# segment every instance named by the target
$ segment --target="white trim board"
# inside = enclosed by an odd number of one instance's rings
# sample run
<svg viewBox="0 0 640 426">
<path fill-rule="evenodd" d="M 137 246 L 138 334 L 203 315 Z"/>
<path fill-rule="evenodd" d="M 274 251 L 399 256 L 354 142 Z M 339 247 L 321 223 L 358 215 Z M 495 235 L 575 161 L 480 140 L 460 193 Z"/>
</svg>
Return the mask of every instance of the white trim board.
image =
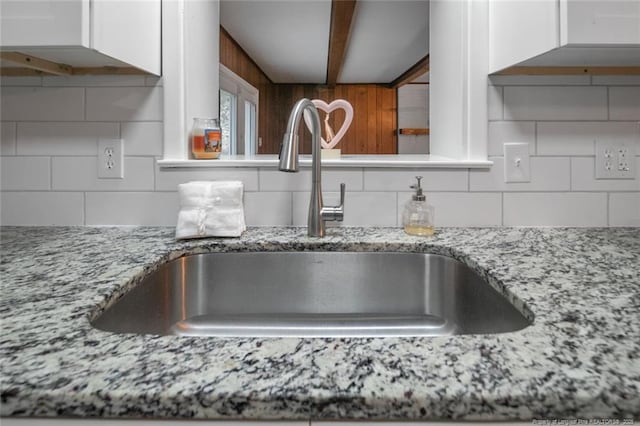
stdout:
<svg viewBox="0 0 640 426">
<path fill-rule="evenodd" d="M 492 160 L 480 161 L 468 160 L 462 161 L 430 155 L 404 154 L 406 155 L 344 155 L 339 159 L 322 159 L 322 168 L 326 168 L 435 168 L 490 168 L 493 164 Z M 158 160 L 158 165 L 162 168 L 208 168 L 241 167 L 257 167 L 274 168 L 278 167 L 279 161 L 277 155 L 258 155 L 252 156 L 236 155 L 213 160 Z M 311 155 L 300 155 L 299 165 L 304 168 L 311 167 Z"/>
</svg>

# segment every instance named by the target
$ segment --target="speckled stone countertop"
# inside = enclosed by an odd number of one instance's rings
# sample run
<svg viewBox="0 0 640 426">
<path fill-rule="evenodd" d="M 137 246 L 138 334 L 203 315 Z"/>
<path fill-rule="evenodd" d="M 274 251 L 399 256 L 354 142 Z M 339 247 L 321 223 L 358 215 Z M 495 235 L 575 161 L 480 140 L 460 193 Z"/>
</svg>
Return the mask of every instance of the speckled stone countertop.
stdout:
<svg viewBox="0 0 640 426">
<path fill-rule="evenodd" d="M 526 420 L 534 418 L 640 418 L 640 229 L 443 229 L 433 238 L 409 237 L 397 228 L 331 228 L 326 239 L 308 239 L 303 228 L 251 228 L 239 239 L 208 239 L 176 243 L 172 228 L 1 228 L 0 310 L 1 416 L 63 416 L 242 419 L 381 419 L 400 420 L 437 419 Z M 192 251 L 301 250 L 411 251 L 437 253 L 456 257 L 483 275 L 524 311 L 535 316 L 534 324 L 522 330 L 505 334 L 410 338 L 210 338 L 115 334 L 93 329 L 89 322 L 108 302 L 159 263 Z"/>
</svg>

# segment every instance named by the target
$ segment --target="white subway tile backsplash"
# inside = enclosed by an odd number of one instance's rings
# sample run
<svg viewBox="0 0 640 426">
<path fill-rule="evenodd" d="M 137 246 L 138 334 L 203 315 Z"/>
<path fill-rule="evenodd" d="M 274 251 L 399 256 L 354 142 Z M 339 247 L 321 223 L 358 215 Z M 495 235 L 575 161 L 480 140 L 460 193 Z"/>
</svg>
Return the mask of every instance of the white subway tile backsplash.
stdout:
<svg viewBox="0 0 640 426">
<path fill-rule="evenodd" d="M 155 189 L 158 191 L 177 191 L 179 184 L 195 181 L 239 180 L 243 182 L 244 187 L 244 191 L 258 191 L 258 170 L 250 168 L 230 168 L 208 169 L 201 169 L 159 168 L 156 164 L 156 185 Z"/>
<path fill-rule="evenodd" d="M 135 225 L 158 226 L 176 226 L 179 207 L 179 200 L 177 192 L 87 192 L 86 197 L 86 225 Z"/>
<path fill-rule="evenodd" d="M 565 120 L 607 120 L 607 88 L 583 86 L 579 87 L 526 87 L 514 86 L 512 87 L 504 87 L 504 114 L 505 120 L 546 120 L 550 121 Z"/>
<path fill-rule="evenodd" d="M 154 187 L 154 158 L 125 157 L 124 164 L 124 179 L 98 179 L 98 162 L 97 157 L 52 157 L 52 172 L 53 180 L 52 185 L 54 190 L 81 191 L 152 191 Z"/>
<path fill-rule="evenodd" d="M 2 121 L 0 124 L 0 155 L 5 156 L 16 155 L 16 128 L 17 124 L 14 122 Z"/>
<path fill-rule="evenodd" d="M 73 76 L 51 76 L 43 77 L 42 82 L 42 86 L 61 87 L 101 87 L 145 86 L 145 76 L 139 75 L 77 75 Z"/>
<path fill-rule="evenodd" d="M 2 190 L 47 190 L 51 189 L 50 157 L 21 157 L 13 156 L 11 157 L 4 157 L 0 158 L 0 176 L 1 174 L 0 185 Z"/>
<path fill-rule="evenodd" d="M 45 226 L 50 225 L 63 226 L 84 225 L 84 193 L 54 192 L 1 192 L 0 197 L 0 224 L 7 226 L 41 225 Z"/>
<path fill-rule="evenodd" d="M 84 119 L 84 88 L 53 88 L 31 87 L 3 87 L 1 99 L 2 120 L 13 121 L 79 121 Z"/>
<path fill-rule="evenodd" d="M 504 116 L 503 99 L 503 88 L 498 86 L 488 86 L 488 120 L 491 121 L 498 120 L 502 120 Z"/>
<path fill-rule="evenodd" d="M 176 225 L 178 208 L 177 184 L 195 180 L 241 180 L 245 186 L 245 213 L 248 226 L 306 226 L 311 182 L 311 168 L 304 167 L 296 174 L 281 173 L 274 168 L 161 169 L 154 163 L 163 151 L 162 78 L 147 76 L 75 76 L 71 77 L 2 78 L 1 210 L 0 223 L 7 225 Z M 595 180 L 594 141 L 618 141 L 637 145 L 636 162 L 640 162 L 640 78 L 636 76 L 579 76 L 491 76 L 488 89 L 489 137 L 488 152 L 495 165 L 489 169 L 406 169 L 352 168 L 323 170 L 323 198 L 327 206 L 339 203 L 339 183 L 346 183 L 345 221 L 327 226 L 401 226 L 401 212 L 412 193 L 409 186 L 415 183 L 415 176 L 422 176 L 428 202 L 436 207 L 436 226 L 640 226 L 640 176 L 633 180 Z M 124 139 L 125 179 L 97 179 L 97 138 L 120 138 Z M 529 142 L 531 161 L 531 183 L 504 183 L 503 144 L 512 142 Z M 426 109 L 424 92 L 412 87 L 399 94 L 418 120 Z"/>
<path fill-rule="evenodd" d="M 635 85 L 640 86 L 640 75 L 619 75 L 607 76 L 593 75 L 592 78 L 592 85 Z"/>
<path fill-rule="evenodd" d="M 609 195 L 609 226 L 623 226 L 640 227 L 640 192 L 632 192 L 628 193 L 613 193 Z"/>
<path fill-rule="evenodd" d="M 609 111 L 611 120 L 640 120 L 640 86 L 635 87 L 609 87 Z"/>
<path fill-rule="evenodd" d="M 463 193 L 455 192 L 451 193 L 441 192 L 436 192 L 432 193 L 427 193 L 427 203 L 433 205 L 435 210 L 434 219 L 435 227 L 491 226 L 500 226 L 502 219 L 502 197 L 500 193 Z M 411 198 L 414 193 L 408 192 L 403 192 L 398 194 L 398 225 L 402 225 L 402 216 L 405 205 Z"/>
<path fill-rule="evenodd" d="M 292 192 L 244 192 L 244 199 L 245 219 L 247 226 L 288 226 L 292 225 Z"/>
<path fill-rule="evenodd" d="M 345 209 L 343 222 L 327 222 L 327 226 L 397 226 L 397 197 L 395 192 L 347 192 L 345 199 Z M 293 226 L 306 226 L 307 222 L 310 194 L 309 192 L 293 192 Z M 324 192 L 323 197 L 324 205 L 339 205 L 339 192 Z"/>
<path fill-rule="evenodd" d="M 162 88 L 150 87 L 129 87 L 125 88 L 117 87 L 109 87 L 107 88 L 87 88 L 86 91 L 87 102 L 86 111 L 87 120 L 94 121 L 160 121 L 163 119 L 162 112 Z"/>
<path fill-rule="evenodd" d="M 572 191 L 640 191 L 640 178 L 632 179 L 595 179 L 595 157 L 576 157 L 571 159 L 571 167 Z M 636 162 L 636 170 L 640 170 L 640 156 L 631 160 Z"/>
<path fill-rule="evenodd" d="M 593 122 L 537 122 L 537 149 L 538 155 L 595 155 L 595 142 L 599 140 L 632 143 L 640 144 L 640 125 L 636 122 L 614 122 L 597 121 Z"/>
<path fill-rule="evenodd" d="M 302 170 L 296 173 L 287 173 L 272 169 L 259 169 L 260 191 L 302 191 L 311 187 L 311 171 L 307 170 Z M 322 179 L 323 186 L 326 179 L 326 173 L 323 173 Z"/>
<path fill-rule="evenodd" d="M 259 170 L 261 191 L 307 191 L 311 189 L 312 173 L 310 168 L 305 168 L 296 173 L 287 173 L 279 171 L 276 168 L 270 169 L 263 168 Z M 322 172 L 322 180 L 321 182 L 323 191 L 339 191 L 341 183 L 346 183 L 346 191 L 359 191 L 363 189 L 363 174 L 362 169 L 324 169 Z"/>
<path fill-rule="evenodd" d="M 416 184 L 416 176 L 422 176 L 421 185 L 425 191 L 464 191 L 468 190 L 468 170 L 464 169 L 427 170 L 421 169 L 372 169 L 364 171 L 364 189 L 367 191 L 406 191 L 410 190 L 410 186 Z"/>
<path fill-rule="evenodd" d="M 591 77 L 588 75 L 567 75 L 563 76 L 559 75 L 495 75 L 489 77 L 491 84 L 499 86 L 515 85 L 520 86 L 550 86 L 591 85 Z"/>
<path fill-rule="evenodd" d="M 488 156 L 503 156 L 503 145 L 506 143 L 529 143 L 529 153 L 533 156 L 536 152 L 536 143 L 535 122 L 527 121 L 493 121 L 489 123 Z"/>
<path fill-rule="evenodd" d="M 124 149 L 125 155 L 138 155 L 161 156 L 163 152 L 163 122 L 124 122 L 121 126 L 121 135 L 124 142 Z"/>
<path fill-rule="evenodd" d="M 573 226 L 577 227 L 602 226 L 607 226 L 607 193 L 566 192 L 564 193 L 507 193 L 503 194 L 504 210 L 503 226 Z"/>
<path fill-rule="evenodd" d="M 504 180 L 504 157 L 492 157 L 493 165 L 490 169 L 475 169 L 470 171 L 470 191 L 566 191 L 570 190 L 570 158 L 534 157 L 530 157 L 530 168 L 531 182 L 506 183 Z"/>
<path fill-rule="evenodd" d="M 118 139 L 120 134 L 120 127 L 118 123 L 80 122 L 20 122 L 17 129 L 17 155 L 40 155 L 63 156 L 97 156 L 97 142 L 99 138 L 105 138 Z"/>
</svg>

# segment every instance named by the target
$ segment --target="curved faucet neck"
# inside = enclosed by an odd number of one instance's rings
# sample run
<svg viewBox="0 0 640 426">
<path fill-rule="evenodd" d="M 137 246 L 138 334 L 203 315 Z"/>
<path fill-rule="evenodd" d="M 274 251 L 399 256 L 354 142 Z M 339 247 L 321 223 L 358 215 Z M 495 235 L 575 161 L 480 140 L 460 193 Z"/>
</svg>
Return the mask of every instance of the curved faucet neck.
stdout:
<svg viewBox="0 0 640 426">
<path fill-rule="evenodd" d="M 291 112 L 284 137 L 282 149 L 280 155 L 280 170 L 285 171 L 297 171 L 299 144 L 298 136 L 300 124 L 305 112 L 309 113 L 311 120 L 312 152 L 312 156 L 313 176 L 319 178 L 321 171 L 320 163 L 321 151 L 320 136 L 321 126 L 319 113 L 313 102 L 306 98 L 303 98 L 296 103 Z"/>
<path fill-rule="evenodd" d="M 305 112 L 308 111 L 311 119 L 312 149 L 312 183 L 308 219 L 308 235 L 314 237 L 321 237 L 325 235 L 325 229 L 324 220 L 342 220 L 345 186 L 341 183 L 341 205 L 336 207 L 323 207 L 321 181 L 321 149 L 320 138 L 321 125 L 319 113 L 313 102 L 308 99 L 304 98 L 296 103 L 290 115 L 280 154 L 279 171 L 298 172 L 298 164 L 299 140 L 298 136 L 300 122 Z"/>
</svg>

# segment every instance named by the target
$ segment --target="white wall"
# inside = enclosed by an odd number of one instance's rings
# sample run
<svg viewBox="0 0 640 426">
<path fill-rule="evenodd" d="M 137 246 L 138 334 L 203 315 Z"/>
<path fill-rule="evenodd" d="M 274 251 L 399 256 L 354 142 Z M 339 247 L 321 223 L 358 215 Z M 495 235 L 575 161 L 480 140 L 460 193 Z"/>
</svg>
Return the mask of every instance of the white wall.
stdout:
<svg viewBox="0 0 640 426">
<path fill-rule="evenodd" d="M 398 128 L 429 128 L 429 84 L 407 84 L 397 89 L 397 118 Z M 429 135 L 398 135 L 398 154 L 420 154 L 429 152 Z"/>
<path fill-rule="evenodd" d="M 310 183 L 309 170 L 290 175 L 266 168 L 238 168 L 203 170 L 159 170 L 154 161 L 162 155 L 162 80 L 138 76 L 86 77 L 2 78 L 1 196 L 0 221 L 3 225 L 175 225 L 178 207 L 176 184 L 196 179 L 242 179 L 246 188 L 245 205 L 248 225 L 305 225 Z M 326 169 L 323 173 L 324 191 L 338 191 L 340 181 L 347 183 L 345 226 L 368 225 L 399 226 L 402 207 L 409 196 L 414 175 L 422 175 L 429 199 L 436 207 L 436 226 L 501 226 L 526 225 L 575 226 L 640 226 L 640 179 L 612 181 L 594 180 L 594 137 L 617 138 L 636 141 L 636 153 L 640 155 L 640 77 L 496 77 L 489 88 L 490 132 L 489 156 L 496 164 L 489 170 Z M 97 137 L 124 138 L 125 150 L 125 180 L 97 180 Z M 503 183 L 502 142 L 530 142 L 531 151 L 531 183 Z M 328 204 L 338 201 L 336 192 L 324 195 Z"/>
</svg>

